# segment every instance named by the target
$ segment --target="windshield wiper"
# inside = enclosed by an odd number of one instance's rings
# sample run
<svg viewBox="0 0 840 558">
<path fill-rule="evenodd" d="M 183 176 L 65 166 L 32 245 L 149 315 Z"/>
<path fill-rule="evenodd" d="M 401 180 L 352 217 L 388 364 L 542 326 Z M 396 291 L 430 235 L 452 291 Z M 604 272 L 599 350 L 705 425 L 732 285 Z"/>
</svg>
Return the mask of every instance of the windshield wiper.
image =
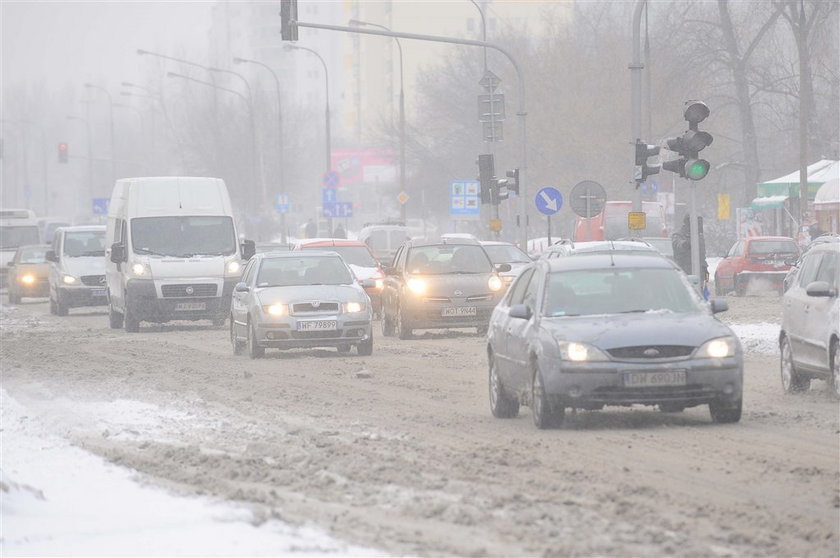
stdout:
<svg viewBox="0 0 840 558">
<path fill-rule="evenodd" d="M 165 257 L 170 255 L 168 254 L 157 252 L 148 248 L 135 248 L 135 252 L 139 253 L 143 253 L 153 255 L 161 256 Z"/>
<path fill-rule="evenodd" d="M 642 313 L 647 312 L 651 309 L 633 309 L 635 310 L 630 310 L 619 312 L 617 312 L 622 314 L 625 313 Z"/>
</svg>

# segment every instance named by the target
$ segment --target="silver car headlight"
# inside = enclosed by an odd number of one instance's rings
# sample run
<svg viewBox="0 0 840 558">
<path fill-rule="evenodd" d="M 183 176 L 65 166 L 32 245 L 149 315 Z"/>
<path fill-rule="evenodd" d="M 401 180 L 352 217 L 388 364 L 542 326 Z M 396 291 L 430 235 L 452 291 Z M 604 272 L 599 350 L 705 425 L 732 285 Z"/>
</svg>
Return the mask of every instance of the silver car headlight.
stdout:
<svg viewBox="0 0 840 558">
<path fill-rule="evenodd" d="M 357 313 L 365 311 L 366 306 L 364 303 L 356 302 L 348 302 L 344 304 L 344 313 Z"/>
<path fill-rule="evenodd" d="M 263 311 L 270 316 L 278 317 L 287 316 L 289 312 L 288 304 L 271 304 L 262 306 Z"/>
<path fill-rule="evenodd" d="M 558 341 L 561 359 L 576 362 L 585 362 L 606 361 L 610 360 L 608 356 L 599 349 L 589 344 L 577 342 L 563 341 Z"/>
<path fill-rule="evenodd" d="M 735 355 L 737 344 L 736 339 L 730 336 L 713 339 L 706 342 L 698 349 L 695 355 L 696 358 L 722 358 L 731 357 Z"/>
<path fill-rule="evenodd" d="M 67 285 L 73 285 L 77 283 L 78 282 L 77 278 L 71 275 L 67 274 L 62 274 L 62 283 L 66 284 Z"/>
</svg>

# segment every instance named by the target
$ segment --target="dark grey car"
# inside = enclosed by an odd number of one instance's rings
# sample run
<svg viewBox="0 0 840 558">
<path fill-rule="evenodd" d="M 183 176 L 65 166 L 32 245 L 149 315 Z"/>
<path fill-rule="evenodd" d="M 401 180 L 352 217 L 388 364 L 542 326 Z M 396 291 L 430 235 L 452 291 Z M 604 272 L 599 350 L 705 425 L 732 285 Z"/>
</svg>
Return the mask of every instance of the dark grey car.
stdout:
<svg viewBox="0 0 840 558">
<path fill-rule="evenodd" d="M 562 423 L 566 407 L 596 410 L 608 405 L 657 405 L 664 412 L 678 412 L 687 407 L 708 403 L 714 422 L 739 422 L 741 415 L 743 359 L 740 342 L 730 328 L 714 318 L 713 313 L 727 309 L 725 301 L 714 300 L 707 305 L 671 261 L 654 254 L 596 254 L 539 261 L 522 272 L 492 314 L 488 336 L 489 378 L 491 410 L 499 418 L 517 416 L 520 403 L 531 406 L 536 426 L 545 428 Z"/>
</svg>

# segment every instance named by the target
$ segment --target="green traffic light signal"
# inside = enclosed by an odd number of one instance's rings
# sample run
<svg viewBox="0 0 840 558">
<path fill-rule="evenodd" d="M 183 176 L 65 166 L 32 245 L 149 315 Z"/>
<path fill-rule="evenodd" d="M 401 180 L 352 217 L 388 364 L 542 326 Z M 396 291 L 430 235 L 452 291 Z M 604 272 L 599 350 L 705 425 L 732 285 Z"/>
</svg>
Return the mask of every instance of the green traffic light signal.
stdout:
<svg viewBox="0 0 840 558">
<path fill-rule="evenodd" d="M 691 180 L 701 180 L 706 176 L 710 168 L 710 165 L 708 161 L 701 159 L 694 159 L 685 164 L 685 176 Z"/>
</svg>

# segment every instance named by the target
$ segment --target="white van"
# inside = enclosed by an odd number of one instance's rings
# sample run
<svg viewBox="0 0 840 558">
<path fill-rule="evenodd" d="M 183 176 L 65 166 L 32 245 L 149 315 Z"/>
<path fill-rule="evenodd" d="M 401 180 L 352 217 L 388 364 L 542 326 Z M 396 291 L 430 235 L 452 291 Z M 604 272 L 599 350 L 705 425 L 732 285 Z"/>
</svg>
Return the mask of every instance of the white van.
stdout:
<svg viewBox="0 0 840 558">
<path fill-rule="evenodd" d="M 209 319 L 217 326 L 223 325 L 229 313 L 233 288 L 240 279 L 242 264 L 254 254 L 254 243 L 248 240 L 239 245 L 229 194 L 223 180 L 215 178 L 179 177 L 123 178 L 115 184 L 110 202 L 107 226 L 107 290 L 110 326 L 115 329 L 124 325 L 126 332 L 137 332 L 141 321 L 162 323 L 172 320 L 190 320 Z"/>
<path fill-rule="evenodd" d="M 0 286 L 6 287 L 8 272 L 8 264 L 12 259 L 18 247 L 24 245 L 41 244 L 37 220 L 34 211 L 27 209 L 0 209 Z"/>
<path fill-rule="evenodd" d="M 49 283 L 50 313 L 66 317 L 70 308 L 106 305 L 105 269 L 106 227 L 101 225 L 90 226 L 79 226 L 61 227 L 55 230 L 52 240 L 52 249 L 47 252 L 46 259 L 50 262 Z"/>
<path fill-rule="evenodd" d="M 377 260 L 384 266 L 391 265 L 394 256 L 398 248 L 404 244 L 410 238 L 407 227 L 401 222 L 387 222 L 383 223 L 366 223 L 358 235 L 358 239 L 368 245 Z"/>
</svg>

